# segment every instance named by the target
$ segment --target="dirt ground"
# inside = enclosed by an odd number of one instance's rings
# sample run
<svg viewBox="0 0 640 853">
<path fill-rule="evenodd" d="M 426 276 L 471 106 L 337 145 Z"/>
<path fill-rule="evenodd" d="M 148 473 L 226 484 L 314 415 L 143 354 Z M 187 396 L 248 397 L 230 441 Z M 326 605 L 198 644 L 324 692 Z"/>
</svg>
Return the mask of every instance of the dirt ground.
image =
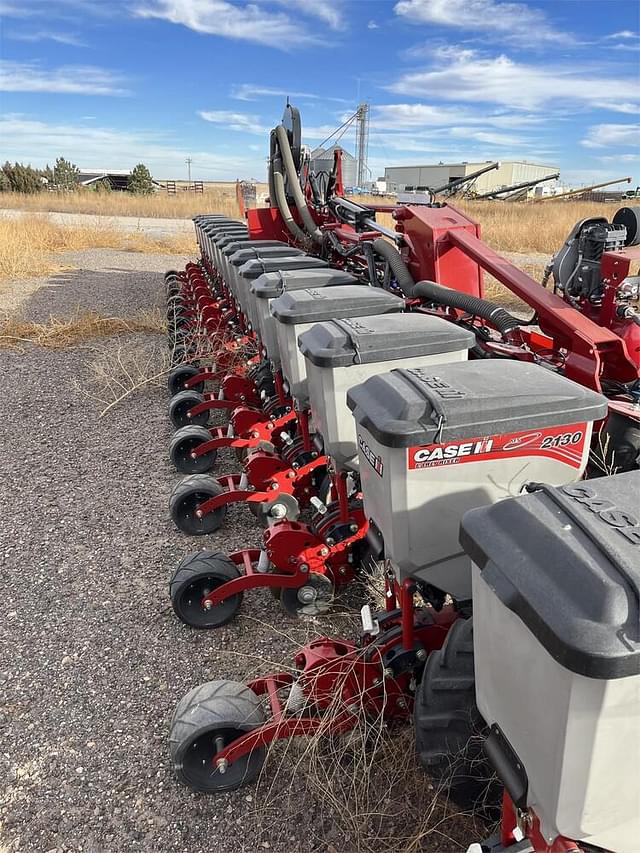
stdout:
<svg viewBox="0 0 640 853">
<path fill-rule="evenodd" d="M 20 350 L 0 349 L 3 378 L 0 477 L 0 598 L 3 608 L 0 626 L 0 853 L 211 853 L 316 851 L 342 853 L 371 849 L 356 817 L 345 821 L 331 796 L 312 783 L 295 747 L 275 753 L 259 786 L 212 798 L 196 795 L 176 782 L 168 766 L 167 725 L 176 702 L 190 687 L 217 677 L 244 679 L 289 661 L 295 645 L 318 633 L 345 633 L 345 617 L 291 623 L 268 592 L 248 593 L 238 619 L 218 632 L 194 632 L 175 619 L 168 596 L 168 579 L 177 561 L 188 551 L 210 546 L 228 550 L 259 544 L 260 532 L 246 509 L 233 509 L 222 532 L 206 541 L 188 538 L 176 530 L 168 515 L 168 494 L 179 476 L 166 458 L 170 433 L 167 389 L 154 385 L 141 390 L 100 418 L 93 365 L 113 352 L 142 353 L 151 360 L 163 357 L 165 343 L 162 335 L 130 335 L 63 350 L 44 350 L 27 344 Z M 126 316 L 145 308 L 163 305 L 162 271 L 184 260 L 100 250 L 69 259 L 78 269 L 43 282 L 23 299 L 22 310 L 26 318 L 44 322 L 50 314 L 68 317 L 80 306 L 110 316 Z M 446 853 L 467 848 L 466 823 L 439 817 L 412 850 Z M 385 843 L 375 843 L 379 853 L 398 848 L 393 839 L 407 833 L 407 808 L 391 794 L 384 776 L 376 810 L 384 812 Z M 404 763 L 402 785 L 411 776 L 419 800 L 424 792 L 433 809 L 433 789 L 415 768 L 409 731 L 398 743 Z M 414 813 L 420 818 L 423 806 L 416 800 Z M 227 458 L 221 470 L 238 467 Z"/>
</svg>

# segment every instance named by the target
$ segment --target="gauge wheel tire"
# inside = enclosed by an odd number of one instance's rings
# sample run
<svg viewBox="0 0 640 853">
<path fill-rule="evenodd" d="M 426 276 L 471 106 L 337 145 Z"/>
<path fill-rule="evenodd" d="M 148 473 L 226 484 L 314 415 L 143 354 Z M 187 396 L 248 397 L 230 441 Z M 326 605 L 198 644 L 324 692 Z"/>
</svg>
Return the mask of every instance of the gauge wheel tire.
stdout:
<svg viewBox="0 0 640 853">
<path fill-rule="evenodd" d="M 190 390 L 185 390 L 180 392 L 171 398 L 168 409 L 169 417 L 173 425 L 177 428 L 193 425 L 205 426 L 209 421 L 209 411 L 200 412 L 199 414 L 191 418 L 186 414 L 195 406 L 204 401 L 203 395 L 196 391 Z"/>
<path fill-rule="evenodd" d="M 195 385 L 188 389 L 185 389 L 184 384 L 186 381 L 200 374 L 201 370 L 197 365 L 191 364 L 183 364 L 171 370 L 168 376 L 167 382 L 169 392 L 172 397 L 185 390 L 191 390 L 200 393 L 204 390 L 204 381 L 199 382 Z"/>
<path fill-rule="evenodd" d="M 188 535 L 196 536 L 210 534 L 214 532 L 223 524 L 227 509 L 224 505 L 200 518 L 195 515 L 197 506 L 210 498 L 223 494 L 225 489 L 212 477 L 206 474 L 197 474 L 185 478 L 177 484 L 171 495 L 169 505 L 171 517 L 179 530 Z"/>
<path fill-rule="evenodd" d="M 170 724 L 169 748 L 172 767 L 178 780 L 195 791 L 206 793 L 214 793 L 233 790 L 249 784 L 258 778 L 265 759 L 265 747 L 256 748 L 227 767 L 226 772 L 222 773 L 215 767 L 216 742 L 220 737 L 225 746 L 244 734 L 262 725 L 266 721 L 260 698 L 243 684 L 231 681 L 212 681 L 194 688 L 181 699 L 176 708 Z"/>
<path fill-rule="evenodd" d="M 187 426 L 179 428 L 173 435 L 169 445 L 169 456 L 172 463 L 180 473 L 187 474 L 206 473 L 214 467 L 217 456 L 217 450 L 213 449 L 195 459 L 191 457 L 191 452 L 204 443 L 209 442 L 212 437 L 208 429 L 202 426 Z"/>
<path fill-rule="evenodd" d="M 183 622 L 193 628 L 202 629 L 218 628 L 228 623 L 234 618 L 242 603 L 243 593 L 238 593 L 229 597 L 207 610 L 200 603 L 203 597 L 225 583 L 241 576 L 241 572 L 229 557 L 221 552 L 207 551 L 199 551 L 186 555 L 177 566 L 170 583 L 170 597 L 175 614 Z"/>
<path fill-rule="evenodd" d="M 417 751 L 420 762 L 437 787 L 458 806 L 473 811 L 487 821 L 499 820 L 502 788 L 483 750 L 483 741 L 488 729 L 477 708 L 475 694 L 473 636 L 472 619 L 460 619 L 453 624 L 441 649 L 429 655 L 416 695 L 414 715 Z"/>
</svg>

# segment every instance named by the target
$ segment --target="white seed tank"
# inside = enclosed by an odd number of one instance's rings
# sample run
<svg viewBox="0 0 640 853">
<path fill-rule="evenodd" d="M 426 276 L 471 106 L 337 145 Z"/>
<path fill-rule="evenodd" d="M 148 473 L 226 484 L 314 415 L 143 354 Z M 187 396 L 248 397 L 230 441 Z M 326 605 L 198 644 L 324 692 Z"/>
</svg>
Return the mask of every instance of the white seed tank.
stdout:
<svg viewBox="0 0 640 853">
<path fill-rule="evenodd" d="M 332 288 L 343 285 L 367 286 L 348 273 L 340 270 L 328 268 L 324 269 L 282 270 L 262 274 L 251 284 L 252 302 L 252 324 L 259 337 L 266 354 L 276 368 L 280 366 L 280 355 L 276 330 L 277 323 L 271 312 L 272 303 L 284 294 L 312 288 L 321 289 L 327 287 Z"/>
<path fill-rule="evenodd" d="M 302 407 L 308 407 L 309 401 L 307 384 L 306 361 L 298 346 L 298 339 L 301 334 L 309 330 L 318 322 L 336 319 L 379 315 L 402 312 L 405 306 L 404 300 L 379 288 L 351 284 L 346 286 L 319 289 L 315 287 L 285 294 L 272 303 L 273 323 L 275 327 L 283 372 L 292 395 Z"/>
<path fill-rule="evenodd" d="M 399 364 L 407 368 L 418 368 L 466 360 L 468 351 L 476 341 L 471 332 L 443 319 L 418 312 L 342 319 L 318 324 L 299 336 L 299 348 L 305 359 L 310 406 L 314 422 L 323 439 L 325 451 L 341 469 L 357 468 L 357 443 L 355 426 L 347 404 L 347 391 L 356 385 Z"/>
<path fill-rule="evenodd" d="M 468 513 L 462 521 L 461 542 L 473 560 L 473 604 L 476 692 L 479 711 L 491 728 L 487 746 L 496 766 L 523 768 L 522 797 L 539 818 L 541 830 L 549 843 L 558 835 L 617 853 L 637 853 L 640 841 L 640 472 L 635 471 L 543 490 Z"/>
<path fill-rule="evenodd" d="M 413 576 L 463 601 L 471 598 L 470 562 L 458 543 L 459 520 L 467 510 L 518 495 L 527 482 L 542 481 L 557 485 L 580 479 L 587 462 L 593 421 L 603 417 L 607 409 L 606 398 L 539 366 L 511 360 L 493 359 L 421 369 L 400 369 L 372 378 L 348 392 L 348 402 L 357 423 L 361 480 L 366 514 L 384 541 L 385 556 L 392 562 L 400 580 Z"/>
</svg>

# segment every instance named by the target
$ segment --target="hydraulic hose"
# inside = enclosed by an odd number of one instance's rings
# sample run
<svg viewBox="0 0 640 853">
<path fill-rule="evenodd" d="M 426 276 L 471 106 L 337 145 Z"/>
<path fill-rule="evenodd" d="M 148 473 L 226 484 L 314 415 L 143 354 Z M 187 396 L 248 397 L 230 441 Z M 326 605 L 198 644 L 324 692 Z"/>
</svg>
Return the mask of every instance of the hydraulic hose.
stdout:
<svg viewBox="0 0 640 853">
<path fill-rule="evenodd" d="M 287 201 L 283 177 L 281 169 L 281 161 L 277 156 L 272 161 L 272 170 L 271 174 L 275 198 L 275 201 L 287 228 L 294 238 L 303 245 L 307 245 L 309 240 L 307 234 L 298 226 L 293 217 Z"/>
<path fill-rule="evenodd" d="M 270 203 L 273 206 L 275 202 L 275 190 L 273 177 L 274 165 L 274 159 L 276 155 L 276 141 L 275 130 L 272 130 L 270 134 L 270 144 L 268 178 L 268 187 Z"/>
<path fill-rule="evenodd" d="M 410 272 L 397 249 L 391 243 L 379 237 L 372 242 L 373 249 L 387 261 L 398 284 L 406 297 L 421 297 L 433 302 L 459 309 L 484 319 L 493 325 L 503 336 L 520 326 L 521 322 L 495 303 L 428 281 L 420 281 L 416 285 Z"/>
<path fill-rule="evenodd" d="M 506 310 L 492 302 L 428 281 L 419 281 L 413 288 L 411 296 L 416 297 L 422 297 L 428 300 L 465 311 L 472 315 L 481 317 L 493 325 L 503 336 L 521 325 L 521 321 L 509 314 Z"/>
<path fill-rule="evenodd" d="M 283 125 L 278 125 L 275 130 L 282 160 L 289 187 L 294 199 L 297 208 L 302 218 L 304 225 L 314 242 L 322 244 L 322 233 L 313 220 L 300 185 L 292 154 L 286 129 Z"/>
<path fill-rule="evenodd" d="M 413 291 L 416 285 L 411 274 L 397 249 L 389 242 L 381 238 L 377 238 L 372 244 L 374 251 L 380 255 L 387 261 L 398 284 L 405 296 L 410 297 L 413 295 Z"/>
</svg>

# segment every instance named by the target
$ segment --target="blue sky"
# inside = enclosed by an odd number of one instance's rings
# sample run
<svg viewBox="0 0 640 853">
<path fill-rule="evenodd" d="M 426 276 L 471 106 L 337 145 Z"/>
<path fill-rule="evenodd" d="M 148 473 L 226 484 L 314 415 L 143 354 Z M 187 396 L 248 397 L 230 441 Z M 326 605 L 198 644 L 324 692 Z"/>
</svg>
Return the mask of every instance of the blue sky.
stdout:
<svg viewBox="0 0 640 853">
<path fill-rule="evenodd" d="M 85 168 L 128 168 L 143 160 L 158 178 L 186 178 L 185 157 L 193 157 L 192 176 L 209 181 L 253 177 L 264 180 L 269 130 L 280 118 L 287 94 L 302 111 L 304 141 L 315 146 L 364 100 L 371 104 L 370 166 L 374 178 L 388 165 L 450 161 L 518 158 L 560 166 L 564 180 L 573 183 L 630 175 L 640 184 L 640 24 L 639 0 L 551 0 L 547 2 L 505 2 L 493 0 L 185 0 L 0 0 L 2 31 L 0 67 L 0 157 L 43 165 L 61 154 Z M 354 141 L 348 134 L 342 144 L 350 148 Z"/>
</svg>

